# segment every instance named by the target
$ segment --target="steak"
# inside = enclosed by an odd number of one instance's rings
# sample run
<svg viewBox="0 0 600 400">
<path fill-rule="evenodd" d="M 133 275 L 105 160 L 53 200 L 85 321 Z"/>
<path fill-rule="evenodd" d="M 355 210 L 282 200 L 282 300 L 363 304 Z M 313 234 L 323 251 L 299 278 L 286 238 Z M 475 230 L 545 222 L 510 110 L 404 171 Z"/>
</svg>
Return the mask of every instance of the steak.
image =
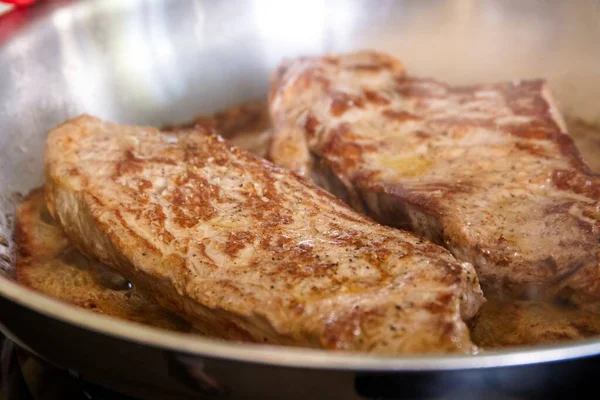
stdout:
<svg viewBox="0 0 600 400">
<path fill-rule="evenodd" d="M 471 264 L 457 262 L 447 250 L 410 234 L 378 224 L 356 212 L 321 189 L 293 173 L 227 144 L 200 126 L 191 131 L 162 132 L 154 128 L 117 125 L 83 115 L 54 129 L 49 135 L 46 150 L 46 199 L 50 212 L 74 244 L 85 253 L 114 268 L 146 296 L 189 321 L 198 331 L 233 340 L 385 353 L 475 351 L 464 321 L 474 316 L 484 300 Z"/>
<path fill-rule="evenodd" d="M 342 55 L 307 58 L 284 62 L 274 75 L 270 95 L 270 110 L 275 130 L 269 154 L 275 163 L 307 176 L 381 223 L 410 230 L 449 249 L 460 260 L 470 262 L 475 266 L 484 291 L 519 297 L 559 296 L 577 304 L 595 305 L 600 295 L 599 243 L 600 239 L 600 179 L 584 164 L 566 128 L 546 83 L 541 80 L 519 81 L 468 86 L 453 86 L 433 80 L 407 76 L 401 63 L 388 54 L 367 51 Z"/>
<path fill-rule="evenodd" d="M 69 243 L 64 233 L 49 214 L 46 206 L 43 187 L 31 191 L 20 204 L 15 217 L 16 234 L 15 238 L 18 251 L 16 262 L 16 275 L 18 282 L 37 291 L 60 300 L 91 311 L 149 325 L 177 331 L 190 331 L 188 323 L 159 307 L 150 300 L 144 297 L 123 278 L 92 258 L 86 257 Z M 231 106 L 212 115 L 199 115 L 191 122 L 181 126 L 166 129 L 179 129 L 200 124 L 217 130 L 233 144 L 239 148 L 261 155 L 266 153 L 270 123 L 266 101 L 254 100 Z"/>
<path fill-rule="evenodd" d="M 94 312 L 170 330 L 189 331 L 189 324 L 146 299 L 121 276 L 116 274 L 92 259 L 86 257 L 70 244 L 62 230 L 50 216 L 46 207 L 43 188 L 39 188 L 32 191 L 19 206 L 16 215 L 16 240 L 18 247 L 16 266 L 16 276 L 18 282 L 41 293 L 71 304 Z"/>
</svg>

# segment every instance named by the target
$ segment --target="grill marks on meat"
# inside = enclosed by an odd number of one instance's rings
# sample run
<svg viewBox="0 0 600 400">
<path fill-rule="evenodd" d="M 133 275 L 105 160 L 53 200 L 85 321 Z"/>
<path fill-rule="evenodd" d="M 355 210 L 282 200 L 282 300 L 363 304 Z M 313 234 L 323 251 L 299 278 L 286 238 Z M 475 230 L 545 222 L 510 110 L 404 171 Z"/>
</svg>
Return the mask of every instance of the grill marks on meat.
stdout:
<svg viewBox="0 0 600 400">
<path fill-rule="evenodd" d="M 471 264 L 457 262 L 446 250 L 406 233 L 378 225 L 296 175 L 224 143 L 198 126 L 195 131 L 161 132 L 149 127 L 120 126 L 83 115 L 58 127 L 49 134 L 46 152 L 46 197 L 50 211 L 72 242 L 86 253 L 111 266 L 164 307 L 186 318 L 199 330 L 213 332 L 227 339 L 328 348 L 390 353 L 451 351 L 474 352 L 464 320 L 473 317 L 484 300 Z"/>
<path fill-rule="evenodd" d="M 282 64 L 274 77 L 270 97 L 270 109 L 275 131 L 269 155 L 276 163 L 308 176 L 329 172 L 317 182 L 334 181 L 336 187 L 344 185 L 345 199 L 355 208 L 364 210 L 382 223 L 410 229 L 448 248 L 457 258 L 474 263 L 483 285 L 495 290 L 519 294 L 532 284 L 544 284 L 546 294 L 567 296 L 575 303 L 596 302 L 600 296 L 600 269 L 598 257 L 600 234 L 600 181 L 581 160 L 544 82 L 539 80 L 468 86 L 452 86 L 432 80 L 406 76 L 402 64 L 389 56 L 372 51 L 336 56 L 304 58 Z"/>
</svg>

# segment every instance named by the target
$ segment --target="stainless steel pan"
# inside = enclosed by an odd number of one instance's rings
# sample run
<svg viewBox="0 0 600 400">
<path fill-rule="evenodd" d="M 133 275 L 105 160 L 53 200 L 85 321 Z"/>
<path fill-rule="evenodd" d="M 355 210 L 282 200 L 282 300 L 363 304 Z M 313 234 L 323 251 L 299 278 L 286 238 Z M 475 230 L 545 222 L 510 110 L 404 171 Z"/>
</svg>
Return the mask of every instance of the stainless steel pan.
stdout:
<svg viewBox="0 0 600 400">
<path fill-rule="evenodd" d="M 2 331 L 22 347 L 59 366 L 92 381 L 145 398 L 189 397 L 272 398 L 409 398 L 413 397 L 478 398 L 549 397 L 588 385 L 593 388 L 600 363 L 600 339 L 548 347 L 522 348 L 470 356 L 428 356 L 388 357 L 228 343 L 154 329 L 79 310 L 27 290 L 13 281 L 11 225 L 15 196 L 42 182 L 42 152 L 46 130 L 81 111 L 119 122 L 155 124 L 184 121 L 199 112 L 210 112 L 234 102 L 266 94 L 269 73 L 283 57 L 364 48 L 387 50 L 399 56 L 413 74 L 434 76 L 455 83 L 538 77 L 548 78 L 565 112 L 591 123 L 600 123 L 600 3 L 589 1 L 297 1 L 107 1 L 45 2 L 29 10 L 15 11 L 0 17 L 0 258 L 6 276 L 0 278 L 0 321 Z"/>
</svg>

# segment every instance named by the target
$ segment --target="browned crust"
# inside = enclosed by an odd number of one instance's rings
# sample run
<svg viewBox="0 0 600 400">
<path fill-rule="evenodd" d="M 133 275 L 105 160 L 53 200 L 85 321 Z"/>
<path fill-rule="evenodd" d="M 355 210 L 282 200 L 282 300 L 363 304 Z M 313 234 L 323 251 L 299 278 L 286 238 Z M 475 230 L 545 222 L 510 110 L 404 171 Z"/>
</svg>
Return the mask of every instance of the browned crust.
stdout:
<svg viewBox="0 0 600 400">
<path fill-rule="evenodd" d="M 71 121 L 71 126 L 50 133 L 47 150 L 47 197 L 52 210 L 70 238 L 81 248 L 120 271 L 146 294 L 151 294 L 162 306 L 177 312 L 198 326 L 216 331 L 224 338 L 286 344 L 330 347 L 330 338 L 337 335 L 336 348 L 372 351 L 472 351 L 459 309 L 464 271 L 443 249 L 423 243 L 413 236 L 380 226 L 357 214 L 337 199 L 301 177 L 233 147 L 202 130 L 178 137 L 148 128 L 121 127 L 84 116 Z M 389 334 L 382 327 L 394 307 L 391 301 L 404 303 L 405 290 L 415 296 L 409 302 L 425 312 L 414 321 L 419 342 L 405 336 L 383 341 L 374 338 Z M 344 311 L 356 301 L 381 311 L 364 321 L 364 327 L 377 336 L 364 335 L 366 343 L 357 342 L 356 335 L 347 337 L 324 322 L 333 318 L 341 324 L 347 315 Z M 417 281 L 455 293 L 452 304 L 429 317 L 430 309 L 420 307 L 427 303 L 417 285 Z M 170 221 L 162 219 L 155 225 L 147 216 L 136 217 L 141 209 L 147 209 L 153 202 L 160 205 Z M 140 170 L 127 167 L 128 163 L 142 164 L 146 179 L 155 183 L 159 177 L 168 177 L 170 183 L 157 189 L 139 184 Z M 410 288 L 397 291 L 396 274 L 403 268 L 407 270 Z M 308 235 L 290 224 L 311 221 L 317 230 Z M 98 142 L 106 140 L 107 157 L 88 157 L 99 149 Z M 63 175 L 60 170 L 71 167 L 70 162 L 79 168 L 78 176 Z M 250 260 L 238 259 L 248 246 L 254 247 Z M 196 227 L 214 231 L 206 237 L 195 234 Z M 235 216 L 237 225 L 224 225 L 223 218 Z M 77 161 L 79 157 L 97 160 L 98 166 Z M 457 325 L 451 331 L 438 319 Z M 153 199 L 149 204 L 139 203 L 137 197 Z M 360 278 L 348 271 L 359 271 L 370 279 Z M 477 291 L 473 298 L 477 307 L 482 300 Z M 225 234 L 223 243 L 214 240 L 220 232 Z M 219 259 L 224 256 L 236 256 L 227 263 Z M 469 290 L 477 290 L 476 282 L 469 281 Z M 418 261 L 422 258 L 432 261 L 426 267 Z M 224 188 L 214 182 L 231 181 Z M 115 174 L 114 169 L 124 168 L 125 174 Z M 213 207 L 230 211 L 213 213 Z M 421 328 L 420 323 L 432 324 L 429 329 Z M 411 320 L 397 322 L 410 326 Z"/>
<path fill-rule="evenodd" d="M 331 56 L 307 58 L 287 62 L 279 71 L 271 89 L 270 106 L 275 128 L 271 156 L 277 163 L 295 169 L 299 163 L 292 154 L 278 153 L 279 148 L 303 144 L 313 160 L 318 160 L 318 171 L 333 171 L 324 180 L 334 181 L 336 189 L 343 183 L 346 200 L 358 209 L 367 209 L 368 215 L 385 224 L 411 229 L 447 247 L 464 260 L 474 262 L 487 286 L 518 288 L 521 284 L 544 283 L 553 296 L 577 288 L 570 298 L 575 302 L 597 302 L 600 298 L 600 276 L 596 251 L 600 239 L 600 215 L 595 209 L 600 201 L 600 179 L 582 160 L 545 82 L 539 79 L 476 85 L 453 86 L 435 80 L 406 76 L 403 70 L 386 61 L 390 56 L 369 51 L 339 55 L 336 63 L 331 63 Z M 551 254 L 540 250 L 532 238 L 536 234 L 518 233 L 510 237 L 509 233 L 520 227 L 533 230 L 554 249 L 555 270 L 548 268 L 545 262 Z M 470 208 L 486 221 L 473 220 L 490 227 L 485 231 L 464 225 Z M 504 194 L 508 199 L 505 204 L 517 204 L 521 192 L 525 206 L 531 201 L 529 213 L 509 207 L 502 211 Z M 509 169 L 512 162 L 518 164 L 526 159 L 528 176 L 524 177 Z M 488 148 L 490 160 L 478 159 L 474 149 Z M 538 196 L 549 205 L 545 207 L 526 196 Z M 511 157 L 507 168 L 500 168 L 502 157 Z M 358 59 L 367 60 L 357 69 L 351 64 Z M 554 196 L 543 197 L 549 183 Z M 484 171 L 477 168 L 479 162 L 490 167 Z M 570 233 L 564 239 L 556 230 Z M 548 225 L 538 227 L 540 218 Z M 566 209 L 562 202 L 574 205 Z"/>
<path fill-rule="evenodd" d="M 40 187 L 32 190 L 23 200 L 17 209 L 15 236 L 17 247 L 16 274 L 18 282 L 36 291 L 81 308 L 98 313 L 170 330 L 190 331 L 189 325 L 141 296 L 137 289 L 127 289 L 108 269 L 104 270 L 93 262 L 84 258 L 67 241 L 62 231 L 47 214 L 44 198 L 44 189 Z"/>
<path fill-rule="evenodd" d="M 91 272 L 76 270 L 64 263 L 57 252 L 47 254 L 50 248 L 65 240 L 63 232 L 56 230 L 46 237 L 40 237 L 35 227 L 46 222 L 37 214 L 44 188 L 36 188 L 30 192 L 20 205 L 16 220 L 15 237 L 18 252 L 16 270 L 18 281 L 28 287 L 79 307 L 101 313 L 157 326 L 163 326 L 168 329 L 189 330 L 189 326 L 175 317 L 170 324 L 166 313 L 161 313 L 157 318 L 154 310 L 156 306 L 144 300 L 137 292 L 125 296 L 120 293 L 111 294 L 109 289 L 91 278 Z M 199 115 L 191 122 L 181 125 L 169 127 L 165 129 L 180 131 L 184 134 L 198 125 L 207 126 L 212 130 L 219 130 L 221 134 L 232 139 L 237 146 L 262 154 L 266 151 L 267 142 L 259 136 L 270 128 L 270 123 L 266 100 L 252 100 L 220 111 L 213 115 Z M 117 169 L 116 177 L 140 169 L 140 161 L 130 152 Z M 67 278 L 62 285 L 55 284 L 61 275 L 62 271 L 75 275 L 79 274 L 85 278 L 85 286 L 79 286 Z M 144 211 L 144 216 L 155 219 L 157 224 L 164 222 L 164 216 L 157 210 L 151 208 Z M 139 190 L 143 191 L 150 188 L 151 182 L 140 178 Z M 70 245 L 60 252 L 70 253 Z M 139 201 L 147 203 L 147 199 L 140 197 Z M 51 219 L 49 213 L 45 211 L 47 218 Z M 72 174 L 77 174 L 78 170 L 73 170 Z M 58 126 L 64 126 L 68 121 Z M 166 161 L 156 159 L 157 162 Z M 210 332 L 203 332 L 213 336 Z"/>
</svg>

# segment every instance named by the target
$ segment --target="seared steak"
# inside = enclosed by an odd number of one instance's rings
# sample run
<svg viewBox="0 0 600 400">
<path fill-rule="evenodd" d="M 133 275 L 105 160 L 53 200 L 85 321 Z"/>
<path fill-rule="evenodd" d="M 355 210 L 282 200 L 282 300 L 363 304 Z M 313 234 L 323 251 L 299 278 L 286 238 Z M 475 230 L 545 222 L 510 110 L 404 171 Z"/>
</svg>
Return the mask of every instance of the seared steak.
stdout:
<svg viewBox="0 0 600 400">
<path fill-rule="evenodd" d="M 270 154 L 275 163 L 310 176 L 358 209 L 366 212 L 382 223 L 411 230 L 449 249 L 458 259 L 473 263 L 483 286 L 517 295 L 560 294 L 577 303 L 592 304 L 600 298 L 599 242 L 600 238 L 600 180 L 582 161 L 566 129 L 545 82 L 538 80 L 464 86 L 453 86 L 432 80 L 409 77 L 398 60 L 382 53 L 363 52 L 336 56 L 304 58 L 284 63 L 275 74 L 270 95 L 270 110 L 275 129 Z"/>
<path fill-rule="evenodd" d="M 129 288 L 129 283 L 121 276 L 116 274 L 92 259 L 87 258 L 70 245 L 63 231 L 50 216 L 46 207 L 43 188 L 39 188 L 32 191 L 19 206 L 16 215 L 16 239 L 18 246 L 18 252 L 16 266 L 16 276 L 19 283 L 52 297 L 95 312 L 170 330 L 189 331 L 189 324 L 144 298 L 136 288 Z"/>
<path fill-rule="evenodd" d="M 121 126 L 83 115 L 58 127 L 49 134 L 46 151 L 46 197 L 49 210 L 78 248 L 121 273 L 146 295 L 191 322 L 198 330 L 230 339 L 326 348 L 390 353 L 455 351 L 470 352 L 474 350 L 464 320 L 472 317 L 484 301 L 471 264 L 458 262 L 444 249 L 404 232 L 379 225 L 360 215 L 324 191 L 296 175 L 231 146 L 203 130 L 162 132 L 150 127 Z"/>
<path fill-rule="evenodd" d="M 86 257 L 70 244 L 62 230 L 51 217 L 47 210 L 43 188 L 36 188 L 28 195 L 18 207 L 15 223 L 16 227 L 15 238 L 18 250 L 16 265 L 16 275 L 19 283 L 58 299 L 91 311 L 137 322 L 173 330 L 189 331 L 189 324 L 158 306 L 141 295 L 136 288 L 132 288 L 124 278 L 116 274 L 92 258 Z M 196 116 L 193 122 L 172 129 L 190 128 L 200 124 L 218 131 L 237 147 L 261 155 L 266 153 L 270 122 L 266 100 L 255 100 L 232 106 L 211 115 Z"/>
</svg>

